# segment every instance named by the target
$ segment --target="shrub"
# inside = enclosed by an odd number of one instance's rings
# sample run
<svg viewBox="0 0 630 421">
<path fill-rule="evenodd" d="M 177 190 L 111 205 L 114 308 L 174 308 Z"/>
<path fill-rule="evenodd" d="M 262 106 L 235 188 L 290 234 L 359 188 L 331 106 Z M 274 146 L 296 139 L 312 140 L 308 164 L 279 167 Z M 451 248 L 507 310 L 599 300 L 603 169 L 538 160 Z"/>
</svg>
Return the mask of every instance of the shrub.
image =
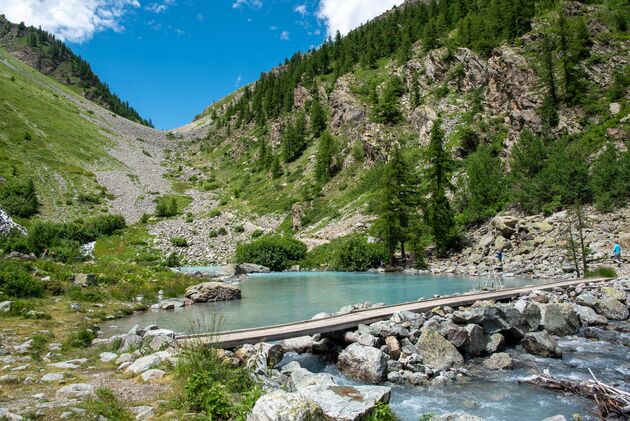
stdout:
<svg viewBox="0 0 630 421">
<path fill-rule="evenodd" d="M 14 265 L 7 265 L 0 273 L 0 288 L 8 297 L 23 298 L 27 298 L 42 297 L 44 294 L 44 284 L 30 275 L 22 266 Z"/>
<path fill-rule="evenodd" d="M 186 239 L 181 237 L 174 237 L 170 240 L 172 245 L 176 247 L 188 247 L 188 243 Z"/>
<path fill-rule="evenodd" d="M 592 271 L 587 272 L 586 275 L 587 278 L 617 278 L 618 276 L 617 272 L 612 268 L 603 266 L 597 268 Z"/>
<path fill-rule="evenodd" d="M 235 227 L 234 225 L 233 231 L 236 233 L 241 233 L 245 232 L 245 229 L 243 225 L 236 225 Z"/>
<path fill-rule="evenodd" d="M 21 217 L 28 218 L 38 213 L 39 207 L 39 202 L 36 194 L 34 182 L 30 179 L 26 181 L 13 181 L 0 185 L 0 207 L 10 215 Z"/>
<path fill-rule="evenodd" d="M 264 234 L 264 231 L 260 229 L 255 229 L 257 230 L 253 231 L 251 235 L 253 239 L 256 239 L 260 237 Z"/>
<path fill-rule="evenodd" d="M 227 235 L 227 231 L 225 227 L 220 227 L 222 228 L 219 228 L 217 232 L 218 232 L 219 235 Z"/>
<path fill-rule="evenodd" d="M 124 421 L 131 421 L 135 419 L 134 415 L 132 415 L 110 389 L 104 388 L 100 388 L 96 390 L 94 397 L 89 399 L 85 404 L 87 413 L 81 417 L 85 419 L 102 419 Z"/>
<path fill-rule="evenodd" d="M 155 213 L 157 217 L 164 218 L 176 216 L 179 214 L 179 210 L 176 197 L 161 197 L 156 200 L 157 204 Z"/>
<path fill-rule="evenodd" d="M 352 235 L 334 240 L 330 243 L 320 246 L 309 252 L 305 260 L 301 263 L 304 267 L 317 269 L 326 266 L 329 270 L 344 271 L 364 271 L 378 267 L 384 262 L 388 260 L 387 251 L 385 247 L 382 243 L 368 243 L 367 237 L 360 235 Z"/>
<path fill-rule="evenodd" d="M 248 244 L 238 244 L 236 252 L 236 263 L 252 263 L 265 266 L 275 271 L 281 271 L 286 269 L 294 262 L 299 261 L 305 257 L 307 249 L 303 243 L 297 240 L 290 238 L 274 236 L 262 237 Z"/>
<path fill-rule="evenodd" d="M 373 409 L 367 418 L 367 421 L 398 421 L 399 419 L 394 413 L 389 405 L 383 402 L 378 401 Z"/>
<path fill-rule="evenodd" d="M 167 267 L 177 267 L 181 266 L 181 261 L 177 253 L 171 253 L 167 258 L 165 262 L 165 263 Z"/>
<path fill-rule="evenodd" d="M 96 337 L 95 331 L 86 328 L 82 328 L 76 333 L 70 336 L 64 343 L 64 347 L 67 349 L 86 348 L 90 346 L 92 342 Z"/>
<path fill-rule="evenodd" d="M 214 218 L 219 216 L 223 213 L 218 209 L 213 209 L 208 212 L 208 217 L 210 218 Z"/>
</svg>

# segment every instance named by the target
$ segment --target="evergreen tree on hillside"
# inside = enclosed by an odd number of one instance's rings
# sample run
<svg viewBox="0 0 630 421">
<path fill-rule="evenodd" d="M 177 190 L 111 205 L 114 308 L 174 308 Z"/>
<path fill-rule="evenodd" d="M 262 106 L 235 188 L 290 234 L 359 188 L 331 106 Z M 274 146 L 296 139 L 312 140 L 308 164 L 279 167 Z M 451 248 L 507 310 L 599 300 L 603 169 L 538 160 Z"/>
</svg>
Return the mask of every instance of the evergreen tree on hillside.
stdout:
<svg viewBox="0 0 630 421">
<path fill-rule="evenodd" d="M 401 121 L 402 117 L 402 114 L 399 107 L 398 101 L 404 92 L 404 85 L 402 81 L 399 77 L 395 76 L 388 80 L 382 94 L 377 103 L 374 109 L 374 121 L 385 124 L 394 125 Z"/>
<path fill-rule="evenodd" d="M 406 160 L 401 149 L 397 146 L 391 153 L 389 160 L 385 166 L 383 172 L 381 190 L 377 205 L 378 220 L 374 223 L 374 228 L 377 234 L 387 245 L 390 260 L 390 264 L 394 264 L 396 251 L 399 246 L 404 259 L 406 255 L 405 244 L 411 237 L 416 217 L 416 210 L 419 203 L 419 195 L 417 179 L 410 164 Z"/>
<path fill-rule="evenodd" d="M 281 177 L 283 173 L 279 157 L 278 155 L 274 155 L 271 166 L 271 174 L 273 179 L 276 179 Z"/>
<path fill-rule="evenodd" d="M 629 202 L 630 194 L 630 151 L 626 150 L 622 154 L 613 143 L 609 143 L 596 160 L 592 168 L 591 185 L 595 198 L 595 202 L 600 209 L 606 211 L 610 211 L 616 206 L 622 206 Z"/>
<path fill-rule="evenodd" d="M 317 181 L 322 182 L 326 181 L 334 175 L 335 169 L 333 166 L 335 156 L 338 152 L 338 148 L 335 140 L 328 131 L 322 133 L 316 158 L 315 175 Z"/>
<path fill-rule="evenodd" d="M 426 220 L 434 240 L 438 256 L 443 257 L 456 241 L 457 233 L 453 210 L 446 194 L 448 190 L 452 190 L 451 178 L 453 163 L 451 156 L 445 149 L 444 142 L 444 133 L 441 127 L 441 119 L 434 121 L 427 153 L 428 167 L 426 173 L 428 192 Z"/>
<path fill-rule="evenodd" d="M 326 114 L 319 100 L 315 99 L 311 107 L 311 114 L 310 118 L 311 128 L 312 133 L 315 138 L 319 137 L 326 129 L 327 123 L 327 119 Z"/>
</svg>

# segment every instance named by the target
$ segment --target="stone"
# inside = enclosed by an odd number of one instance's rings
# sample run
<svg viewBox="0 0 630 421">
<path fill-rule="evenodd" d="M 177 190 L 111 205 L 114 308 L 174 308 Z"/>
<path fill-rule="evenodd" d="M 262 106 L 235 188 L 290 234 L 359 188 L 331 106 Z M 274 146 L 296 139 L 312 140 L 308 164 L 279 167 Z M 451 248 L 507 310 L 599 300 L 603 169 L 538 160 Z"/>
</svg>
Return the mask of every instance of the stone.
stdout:
<svg viewBox="0 0 630 421">
<path fill-rule="evenodd" d="M 196 303 L 201 303 L 236 300 L 241 298 L 241 291 L 239 287 L 233 285 L 229 285 L 219 282 L 207 282 L 186 288 L 185 297 Z"/>
<path fill-rule="evenodd" d="M 604 287 L 600 289 L 602 296 L 603 297 L 607 297 L 615 299 L 621 301 L 625 300 L 625 293 L 622 291 L 616 288 L 612 287 Z"/>
<path fill-rule="evenodd" d="M 13 302 L 11 301 L 2 301 L 4 302 L 0 302 L 0 312 L 2 312 L 7 313 L 11 311 L 11 309 Z"/>
<path fill-rule="evenodd" d="M 543 420 L 541 421 L 566 421 L 566 418 L 562 415 L 557 415 L 550 417 L 546 418 Z"/>
<path fill-rule="evenodd" d="M 461 347 L 466 341 L 468 337 L 467 331 L 462 327 L 454 323 L 450 320 L 446 321 L 437 326 L 437 331 L 457 348 Z"/>
<path fill-rule="evenodd" d="M 393 372 L 389 372 L 387 376 L 387 380 L 392 383 L 401 383 L 403 382 L 403 378 L 401 372 L 397 371 L 391 371 Z"/>
<path fill-rule="evenodd" d="M 389 349 L 389 353 L 392 358 L 396 360 L 400 357 L 401 353 L 401 349 L 400 344 L 397 339 L 393 336 L 390 336 L 385 339 L 385 342 Z"/>
<path fill-rule="evenodd" d="M 546 305 L 543 321 L 544 328 L 552 335 L 563 336 L 574 334 L 578 331 L 580 324 L 577 314 L 571 305 L 567 303 L 553 303 Z"/>
<path fill-rule="evenodd" d="M 467 311 L 457 311 L 453 313 L 453 322 L 460 324 L 466 324 L 471 323 L 479 325 L 483 328 L 484 333 L 488 334 L 497 333 L 511 328 L 510 324 L 505 319 L 505 315 L 502 310 L 495 306 L 482 306 L 478 307 L 474 307 Z"/>
<path fill-rule="evenodd" d="M 372 323 L 369 327 L 369 333 L 375 336 L 385 338 L 389 336 L 404 337 L 409 337 L 409 331 L 405 328 L 400 325 L 388 320 Z"/>
<path fill-rule="evenodd" d="M 9 411 L 8 409 L 4 408 L 0 408 L 0 419 L 8 421 L 20 421 L 24 419 L 22 416 L 16 414 Z"/>
<path fill-rule="evenodd" d="M 324 373 L 313 373 L 303 368 L 299 367 L 290 371 L 290 377 L 289 384 L 290 390 L 295 391 L 310 386 L 326 386 L 335 385 L 335 381 L 331 375 Z"/>
<path fill-rule="evenodd" d="M 586 326 L 591 325 L 604 325 L 608 323 L 607 317 L 597 314 L 592 308 L 575 304 L 574 303 L 573 307 L 577 314 L 582 324 Z"/>
<path fill-rule="evenodd" d="M 177 335 L 174 331 L 167 329 L 153 329 L 146 331 L 146 332 L 143 338 L 151 337 L 164 336 L 168 337 L 173 338 Z"/>
<path fill-rule="evenodd" d="M 361 345 L 357 343 L 353 343 L 346 348 L 339 356 L 338 361 L 338 365 L 339 369 L 349 376 L 367 383 L 374 384 L 378 384 L 384 380 L 386 373 L 386 367 L 387 359 L 385 354 L 378 349 Z"/>
<path fill-rule="evenodd" d="M 148 335 L 144 337 L 143 343 L 147 342 L 148 338 L 148 346 L 151 350 L 155 352 L 164 350 L 170 347 L 176 347 L 177 345 L 176 340 L 169 336 L 165 336 L 161 335 L 152 337 Z"/>
<path fill-rule="evenodd" d="M 616 115 L 620 113 L 621 111 L 621 104 L 617 102 L 614 102 L 609 104 L 609 110 L 612 115 Z"/>
<path fill-rule="evenodd" d="M 118 365 L 128 362 L 133 362 L 135 359 L 134 355 L 130 353 L 123 353 L 125 354 L 121 354 L 116 360 L 115 363 Z"/>
<path fill-rule="evenodd" d="M 342 386 L 334 385 L 322 387 L 316 386 L 311 386 L 303 388 L 298 391 L 299 394 L 315 402 L 322 410 L 324 414 L 324 419 L 328 420 L 343 421 L 357 421 L 366 419 L 378 401 L 388 403 L 391 395 L 391 388 L 384 386 Z"/>
<path fill-rule="evenodd" d="M 92 385 L 88 384 L 75 383 L 75 384 L 68 385 L 63 387 L 56 392 L 57 397 L 66 398 L 84 399 L 93 395 L 94 393 L 94 388 Z"/>
<path fill-rule="evenodd" d="M 462 349 L 464 353 L 471 357 L 475 357 L 480 355 L 484 351 L 485 347 L 483 329 L 479 325 L 473 324 L 469 324 L 464 327 L 467 333 L 467 338 Z"/>
<path fill-rule="evenodd" d="M 271 271 L 270 268 L 260 265 L 248 263 L 242 263 L 240 264 L 236 264 L 234 268 L 234 275 L 236 276 L 248 274 L 259 273 L 268 273 Z"/>
<path fill-rule="evenodd" d="M 81 364 L 84 364 L 88 360 L 84 358 L 80 359 L 70 360 L 68 361 L 48 364 L 48 366 L 61 369 L 75 369 L 79 368 Z"/>
<path fill-rule="evenodd" d="M 537 330 L 541 322 L 542 317 L 540 308 L 534 304 L 528 304 L 524 301 L 519 305 L 511 304 L 498 304 L 497 307 L 503 312 L 504 318 L 510 326 L 510 328 L 503 332 L 508 338 L 518 341 L 528 332 Z"/>
<path fill-rule="evenodd" d="M 97 278 L 95 274 L 84 274 L 78 273 L 80 274 L 75 274 L 73 278 L 73 283 L 78 286 L 85 287 L 91 286 L 96 284 L 97 282 Z"/>
<path fill-rule="evenodd" d="M 504 349 L 505 347 L 505 340 L 504 336 L 498 333 L 490 335 L 484 335 L 484 350 L 486 354 L 493 354 Z"/>
<path fill-rule="evenodd" d="M 516 231 L 516 226 L 519 220 L 515 217 L 511 216 L 497 216 L 493 218 L 491 222 L 495 229 L 496 229 L 500 232 L 502 236 L 509 239 Z"/>
<path fill-rule="evenodd" d="M 286 352 L 294 352 L 299 354 L 310 353 L 315 351 L 324 347 L 325 340 L 317 341 L 311 336 L 302 336 L 304 337 L 292 338 L 286 339 L 280 342 L 280 344 Z"/>
<path fill-rule="evenodd" d="M 483 366 L 488 369 L 495 370 L 500 370 L 509 369 L 513 367 L 513 361 L 511 357 L 506 353 L 501 352 L 493 354 L 488 358 L 483 361 Z"/>
<path fill-rule="evenodd" d="M 592 293 L 588 292 L 583 292 L 576 297 L 576 303 L 585 306 L 593 308 L 596 304 L 597 303 L 597 299 Z"/>
<path fill-rule="evenodd" d="M 612 320 L 625 320 L 629 317 L 628 307 L 617 300 L 613 298 L 607 297 L 596 300 L 595 310 L 600 314 Z"/>
<path fill-rule="evenodd" d="M 418 353 L 422 358 L 424 364 L 436 370 L 444 370 L 449 368 L 454 365 L 461 364 L 465 361 L 462 356 L 457 350 L 456 347 L 444 338 L 438 332 L 428 329 L 423 332 L 416 345 L 416 349 Z"/>
<path fill-rule="evenodd" d="M 138 420 L 147 420 L 153 418 L 155 414 L 155 410 L 153 407 L 147 406 L 139 406 L 137 407 L 132 407 L 130 408 L 131 412 L 135 415 L 135 419 Z"/>
<path fill-rule="evenodd" d="M 140 358 L 135 361 L 130 365 L 126 368 L 125 372 L 135 374 L 139 374 L 144 372 L 158 365 L 162 362 L 162 358 L 156 354 L 152 354 Z"/>
<path fill-rule="evenodd" d="M 166 372 L 162 370 L 156 369 L 149 369 L 141 374 L 141 377 L 143 381 L 148 382 L 154 381 L 163 378 L 166 374 Z"/>
<path fill-rule="evenodd" d="M 139 335 L 133 334 L 126 334 L 128 335 L 123 335 L 121 345 L 118 351 L 123 353 L 135 350 L 141 347 L 143 341 L 143 337 Z"/>
<path fill-rule="evenodd" d="M 42 375 L 41 381 L 46 382 L 58 382 L 64 379 L 64 375 L 61 373 L 48 373 L 43 376 Z"/>
<path fill-rule="evenodd" d="M 323 419 L 323 411 L 314 401 L 298 393 L 290 393 L 280 390 L 274 390 L 258 399 L 247 419 L 249 421 L 274 421 L 278 420 L 289 421 L 309 421 Z"/>
<path fill-rule="evenodd" d="M 375 336 L 368 334 L 359 334 L 356 339 L 356 342 L 362 345 L 370 347 L 375 347 L 378 341 L 378 340 Z"/>
<path fill-rule="evenodd" d="M 118 358 L 118 354 L 110 352 L 103 352 L 99 354 L 100 361 L 106 363 L 116 360 Z"/>
<path fill-rule="evenodd" d="M 521 342 L 523 346 L 528 353 L 548 358 L 562 358 L 562 352 L 556 340 L 545 330 L 537 332 L 531 332 L 526 334 Z"/>
<path fill-rule="evenodd" d="M 159 309 L 164 310 L 173 310 L 177 308 L 180 308 L 185 306 L 184 300 L 180 299 L 176 299 L 175 298 L 171 299 L 160 301 L 158 305 Z"/>
</svg>

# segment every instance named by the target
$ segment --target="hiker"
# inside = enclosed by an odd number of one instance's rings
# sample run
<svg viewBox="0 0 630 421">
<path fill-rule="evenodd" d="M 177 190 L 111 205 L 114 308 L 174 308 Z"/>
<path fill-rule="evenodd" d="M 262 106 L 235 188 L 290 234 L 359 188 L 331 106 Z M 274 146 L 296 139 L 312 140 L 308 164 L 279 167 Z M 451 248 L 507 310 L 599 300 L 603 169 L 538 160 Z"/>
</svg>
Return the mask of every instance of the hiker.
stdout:
<svg viewBox="0 0 630 421">
<path fill-rule="evenodd" d="M 621 247 L 619 243 L 617 242 L 616 242 L 613 248 L 613 261 L 614 261 L 619 265 L 621 265 L 622 261 L 621 254 Z"/>
<path fill-rule="evenodd" d="M 504 255 L 502 250 L 497 250 L 496 255 L 497 260 L 498 260 L 499 268 L 502 272 L 503 270 L 503 261 Z"/>
</svg>

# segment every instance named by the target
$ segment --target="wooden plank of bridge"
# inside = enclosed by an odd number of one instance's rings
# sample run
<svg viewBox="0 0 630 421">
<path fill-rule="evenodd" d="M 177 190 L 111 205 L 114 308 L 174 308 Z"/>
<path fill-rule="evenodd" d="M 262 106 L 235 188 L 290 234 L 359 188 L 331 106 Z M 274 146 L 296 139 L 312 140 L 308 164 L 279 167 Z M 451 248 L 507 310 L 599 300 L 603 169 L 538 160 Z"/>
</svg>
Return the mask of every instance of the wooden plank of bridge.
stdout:
<svg viewBox="0 0 630 421">
<path fill-rule="evenodd" d="M 176 338 L 180 345 L 195 344 L 213 344 L 228 349 L 248 344 L 286 339 L 309 335 L 339 331 L 355 328 L 360 324 L 368 324 L 388 319 L 397 311 L 409 311 L 417 313 L 429 311 L 435 307 L 444 306 L 458 307 L 470 305 L 479 300 L 493 300 L 498 301 L 512 298 L 538 290 L 548 290 L 557 287 L 565 287 L 587 282 L 599 282 L 607 279 L 599 279 L 559 281 L 538 285 L 466 294 L 399 304 L 358 311 L 347 314 L 315 320 L 310 320 L 280 325 L 207 334 L 180 336 Z"/>
</svg>

